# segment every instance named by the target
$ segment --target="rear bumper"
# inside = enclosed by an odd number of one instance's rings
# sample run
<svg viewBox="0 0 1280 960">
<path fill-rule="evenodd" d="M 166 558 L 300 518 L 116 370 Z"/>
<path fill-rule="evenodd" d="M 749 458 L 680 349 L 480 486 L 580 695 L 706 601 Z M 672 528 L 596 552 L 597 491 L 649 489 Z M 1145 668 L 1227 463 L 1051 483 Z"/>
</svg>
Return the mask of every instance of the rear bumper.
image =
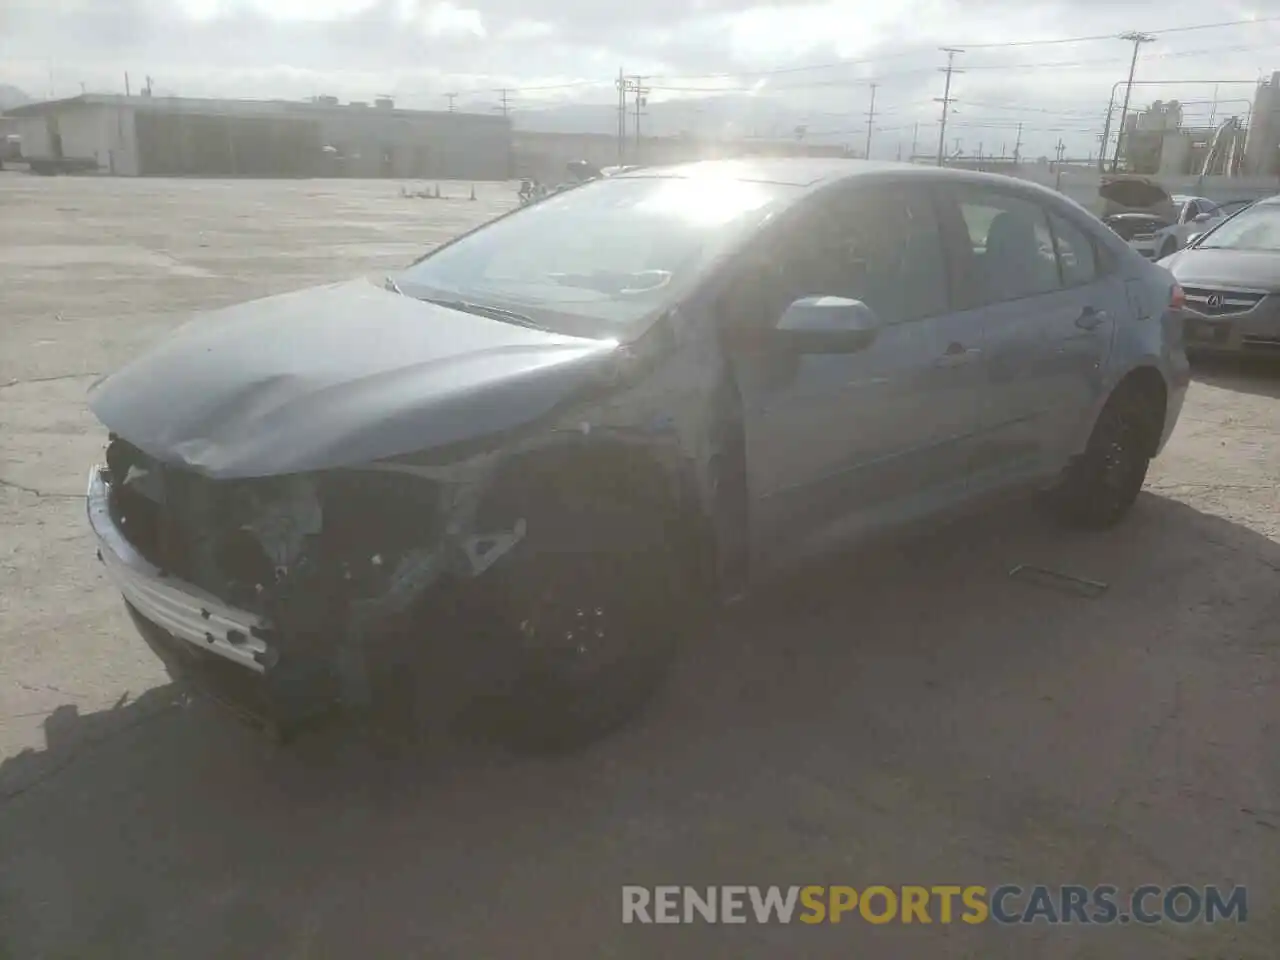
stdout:
<svg viewBox="0 0 1280 960">
<path fill-rule="evenodd" d="M 1158 238 L 1154 237 L 1144 237 L 1140 238 L 1135 238 L 1128 241 L 1129 247 L 1149 260 L 1156 260 Z"/>
</svg>

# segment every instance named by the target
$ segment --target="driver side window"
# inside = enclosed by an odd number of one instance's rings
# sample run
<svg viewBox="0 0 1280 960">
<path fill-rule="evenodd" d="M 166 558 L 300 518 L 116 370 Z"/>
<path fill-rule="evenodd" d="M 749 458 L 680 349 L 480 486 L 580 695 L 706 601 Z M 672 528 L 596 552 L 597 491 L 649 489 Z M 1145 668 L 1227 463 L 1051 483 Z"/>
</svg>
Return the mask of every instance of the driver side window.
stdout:
<svg viewBox="0 0 1280 960">
<path fill-rule="evenodd" d="M 875 190 L 863 188 L 813 197 L 804 213 L 760 239 L 744 259 L 729 300 L 730 325 L 773 325 L 792 301 L 807 296 L 834 296 L 863 301 L 888 325 L 945 313 L 948 301 L 946 261 L 928 191 L 911 192 L 895 188 Z"/>
</svg>

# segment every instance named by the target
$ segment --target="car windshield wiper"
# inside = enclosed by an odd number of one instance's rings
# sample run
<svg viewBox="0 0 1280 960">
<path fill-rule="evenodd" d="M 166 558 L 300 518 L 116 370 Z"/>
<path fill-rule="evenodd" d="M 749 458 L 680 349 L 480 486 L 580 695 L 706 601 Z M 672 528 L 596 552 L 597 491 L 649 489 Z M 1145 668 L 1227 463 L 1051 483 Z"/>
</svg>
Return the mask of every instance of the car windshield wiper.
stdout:
<svg viewBox="0 0 1280 960">
<path fill-rule="evenodd" d="M 546 328 L 527 315 L 501 307 L 458 299 L 420 297 L 421 300 L 450 309 L 482 316 L 531 329 L 546 331 Z"/>
</svg>

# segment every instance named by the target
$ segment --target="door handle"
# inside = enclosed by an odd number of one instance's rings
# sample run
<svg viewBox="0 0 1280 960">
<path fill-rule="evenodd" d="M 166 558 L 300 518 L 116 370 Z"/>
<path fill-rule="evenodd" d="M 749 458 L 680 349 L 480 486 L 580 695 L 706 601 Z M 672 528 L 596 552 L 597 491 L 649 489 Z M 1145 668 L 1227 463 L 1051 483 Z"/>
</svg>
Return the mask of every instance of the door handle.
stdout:
<svg viewBox="0 0 1280 960">
<path fill-rule="evenodd" d="M 1080 328 L 1088 331 L 1092 331 L 1102 324 L 1107 318 L 1105 311 L 1100 310 L 1092 306 L 1085 306 L 1075 321 L 1075 325 Z"/>
<path fill-rule="evenodd" d="M 981 351 L 977 348 L 966 348 L 962 343 L 952 342 L 948 346 L 944 354 L 935 361 L 935 367 L 954 367 L 973 362 L 979 358 Z"/>
</svg>

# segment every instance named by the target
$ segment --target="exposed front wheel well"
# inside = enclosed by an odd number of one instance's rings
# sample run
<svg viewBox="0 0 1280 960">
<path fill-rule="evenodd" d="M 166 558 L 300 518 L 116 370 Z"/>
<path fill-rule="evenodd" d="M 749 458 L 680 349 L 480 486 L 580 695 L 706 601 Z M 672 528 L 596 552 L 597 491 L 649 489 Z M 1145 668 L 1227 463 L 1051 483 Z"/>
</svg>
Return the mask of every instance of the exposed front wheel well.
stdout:
<svg viewBox="0 0 1280 960">
<path fill-rule="evenodd" d="M 713 547 L 709 525 L 701 510 L 692 481 L 664 463 L 643 445 L 616 441 L 585 440 L 517 455 L 502 465 L 482 497 L 477 523 L 484 529 L 486 514 L 511 515 L 512 511 L 547 509 L 561 516 L 572 516 L 575 505 L 606 502 L 625 507 L 626 514 L 635 518 L 634 530 L 619 535 L 641 535 L 648 521 L 653 521 L 647 532 L 678 530 L 681 553 L 688 551 L 698 570 L 706 570 Z M 581 529 L 577 534 L 586 539 L 605 536 L 606 531 Z"/>
</svg>

